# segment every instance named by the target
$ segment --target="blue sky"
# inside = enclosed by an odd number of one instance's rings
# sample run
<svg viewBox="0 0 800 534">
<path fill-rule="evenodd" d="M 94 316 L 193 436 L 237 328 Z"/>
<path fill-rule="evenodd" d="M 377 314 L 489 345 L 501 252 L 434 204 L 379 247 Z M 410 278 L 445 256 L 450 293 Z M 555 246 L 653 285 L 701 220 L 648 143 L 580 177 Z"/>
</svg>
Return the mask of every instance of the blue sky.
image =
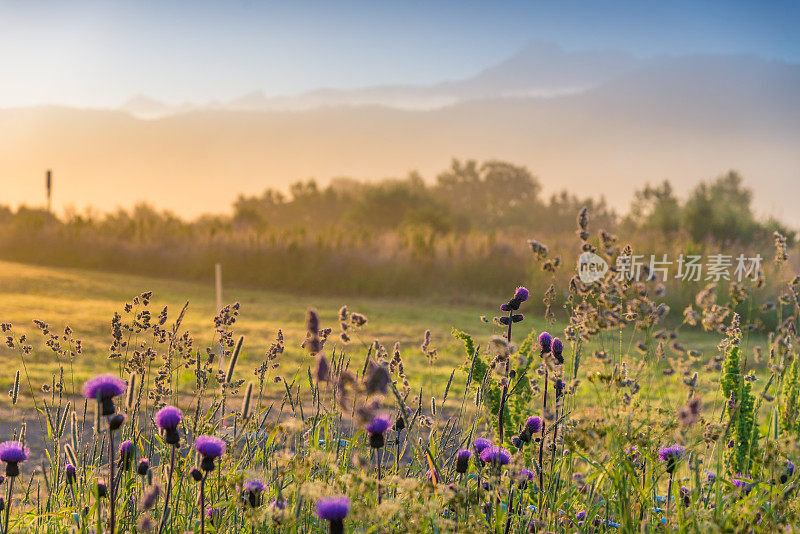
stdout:
<svg viewBox="0 0 800 534">
<path fill-rule="evenodd" d="M 429 2 L 333 1 L 262 2 L 210 1 L 5 1 L 0 2 L 0 107 L 47 104 L 99 107 L 117 106 L 131 96 L 142 93 L 170 103 L 228 100 L 257 89 L 269 95 L 292 94 L 321 87 L 349 88 L 392 83 L 423 84 L 467 77 L 511 55 L 531 39 L 552 41 L 568 49 L 618 48 L 641 56 L 701 52 L 753 54 L 800 63 L 800 2 L 718 1 L 540 1 L 488 2 L 452 1 Z"/>
</svg>

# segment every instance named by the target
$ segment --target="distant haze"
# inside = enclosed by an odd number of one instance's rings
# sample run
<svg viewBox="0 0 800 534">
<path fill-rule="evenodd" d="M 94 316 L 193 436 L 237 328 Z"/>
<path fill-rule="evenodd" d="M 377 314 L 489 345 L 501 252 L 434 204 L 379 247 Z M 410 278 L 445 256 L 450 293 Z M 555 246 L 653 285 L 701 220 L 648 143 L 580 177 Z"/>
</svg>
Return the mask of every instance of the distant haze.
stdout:
<svg viewBox="0 0 800 534">
<path fill-rule="evenodd" d="M 796 207 L 800 170 L 800 65 L 790 62 L 737 54 L 703 54 L 639 57 L 616 51 L 567 52 L 550 43 L 531 42 L 512 57 L 463 80 L 427 85 L 387 85 L 354 90 L 322 90 L 274 98 L 257 92 L 210 105 L 173 106 L 143 94 L 117 109 L 93 110 L 49 106 L 0 110 L 0 204 L 43 204 L 44 169 L 54 170 L 56 207 L 96 208 L 107 210 L 141 201 L 188 216 L 227 211 L 239 193 L 257 194 L 269 187 L 284 189 L 293 181 L 315 178 L 322 183 L 339 176 L 369 179 L 403 175 L 417 169 L 427 179 L 449 166 L 450 158 L 501 159 L 526 166 L 542 180 L 546 195 L 565 188 L 580 196 L 605 196 L 613 207 L 626 211 L 634 189 L 669 178 L 683 195 L 696 183 L 735 168 L 755 191 L 756 210 L 800 227 L 800 211 Z"/>
</svg>

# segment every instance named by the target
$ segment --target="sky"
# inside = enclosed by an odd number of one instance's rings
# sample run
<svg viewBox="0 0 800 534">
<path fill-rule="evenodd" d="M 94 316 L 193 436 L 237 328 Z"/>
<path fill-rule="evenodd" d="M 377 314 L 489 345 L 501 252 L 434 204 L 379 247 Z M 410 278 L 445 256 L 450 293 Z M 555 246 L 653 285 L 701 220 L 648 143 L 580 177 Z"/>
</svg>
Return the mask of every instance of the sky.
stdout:
<svg viewBox="0 0 800 534">
<path fill-rule="evenodd" d="M 671 0 L 608 1 L 588 0 L 477 2 L 466 0 L 419 1 L 294 1 L 290 2 L 220 1 L 12 1 L 0 0 L 0 108 L 53 104 L 78 107 L 115 108 L 139 93 L 172 104 L 226 101 L 259 89 L 270 96 L 295 94 L 323 87 L 344 89 L 385 84 L 427 84 L 468 77 L 508 57 L 530 40 L 552 41 L 569 50 L 618 49 L 640 55 L 702 53 L 743 53 L 800 63 L 800 2 Z"/>
</svg>

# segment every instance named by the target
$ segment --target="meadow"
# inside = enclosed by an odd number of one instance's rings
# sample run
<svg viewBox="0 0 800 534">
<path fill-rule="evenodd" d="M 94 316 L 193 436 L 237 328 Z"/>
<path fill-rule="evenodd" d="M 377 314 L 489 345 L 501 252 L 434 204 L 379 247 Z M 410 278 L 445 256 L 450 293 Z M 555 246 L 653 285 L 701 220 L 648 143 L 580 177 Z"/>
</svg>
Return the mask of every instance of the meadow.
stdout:
<svg viewBox="0 0 800 534">
<path fill-rule="evenodd" d="M 0 262 L 1 321 L 6 343 L 2 357 L 9 441 L 0 446 L 0 460 L 5 463 L 3 532 L 406 532 L 741 531 L 793 531 L 799 521 L 796 474 L 800 372 L 794 342 L 800 281 L 791 271 L 786 244 L 776 233 L 776 264 L 769 272 L 777 294 L 769 304 L 762 301 L 763 280 L 705 286 L 684 310 L 671 310 L 661 301 L 666 289 L 656 281 L 624 280 L 610 270 L 600 282 L 584 283 L 573 275 L 567 287 L 531 294 L 513 278 L 503 296 L 431 295 L 425 298 L 342 297 L 268 291 L 233 285 L 225 290 L 225 308 L 216 311 L 211 280 L 204 283 Z M 594 252 L 601 239 L 591 235 L 585 210 L 577 220 L 581 249 Z M 610 255 L 630 254 L 630 248 L 617 247 Z"/>
</svg>

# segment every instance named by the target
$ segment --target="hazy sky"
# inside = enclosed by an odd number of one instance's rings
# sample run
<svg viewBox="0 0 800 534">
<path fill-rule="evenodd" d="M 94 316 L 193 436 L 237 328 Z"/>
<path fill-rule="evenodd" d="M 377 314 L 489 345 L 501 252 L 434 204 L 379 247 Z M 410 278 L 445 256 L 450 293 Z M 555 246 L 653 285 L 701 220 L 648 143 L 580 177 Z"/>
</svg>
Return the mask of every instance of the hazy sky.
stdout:
<svg viewBox="0 0 800 534">
<path fill-rule="evenodd" d="M 617 48 L 641 55 L 700 52 L 748 53 L 800 63 L 800 2 L 639 0 L 634 2 L 587 0 L 497 2 L 443 1 L 294 1 L 290 2 L 192 1 L 0 1 L 0 108 L 50 103 L 76 106 L 115 107 L 139 92 L 170 103 L 228 100 L 257 89 L 269 95 L 291 94 L 321 87 L 349 88 L 388 83 L 422 84 L 466 77 L 509 56 L 531 39 L 553 41 L 568 49 Z"/>
</svg>

